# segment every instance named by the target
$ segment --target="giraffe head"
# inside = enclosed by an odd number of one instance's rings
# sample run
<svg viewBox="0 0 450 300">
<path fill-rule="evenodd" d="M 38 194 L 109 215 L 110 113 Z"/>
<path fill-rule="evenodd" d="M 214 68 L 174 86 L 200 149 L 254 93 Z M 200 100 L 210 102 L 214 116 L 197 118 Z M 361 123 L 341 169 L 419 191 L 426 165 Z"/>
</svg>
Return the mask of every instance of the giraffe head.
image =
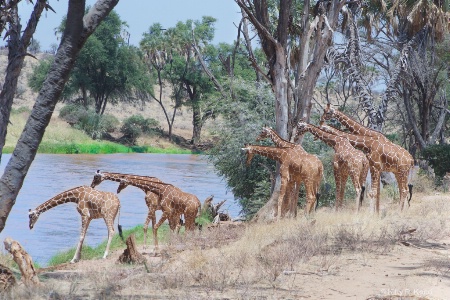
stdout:
<svg viewBox="0 0 450 300">
<path fill-rule="evenodd" d="M 335 111 L 334 109 L 330 107 L 330 103 L 328 103 L 326 109 L 325 107 L 324 112 L 321 118 L 321 121 L 328 120 L 332 119 L 334 115 Z"/>
<path fill-rule="evenodd" d="M 260 133 L 256 139 L 256 141 L 259 141 L 270 137 L 270 131 L 273 129 L 270 127 L 264 126 L 262 129 L 261 133 Z"/>
<path fill-rule="evenodd" d="M 241 150 L 242 150 L 247 154 L 246 165 L 250 165 L 252 159 L 254 155 L 254 154 L 251 148 L 247 143 L 244 148 L 241 148 Z"/>
<path fill-rule="evenodd" d="M 119 193 L 129 185 L 129 182 L 127 180 L 123 179 L 120 182 L 119 187 L 118 185 L 117 193 Z"/>
<path fill-rule="evenodd" d="M 300 120 L 297 124 L 297 131 L 294 140 L 298 140 L 299 137 L 305 134 L 307 127 L 308 123 L 305 122 L 304 119 L 300 119 Z"/>
<path fill-rule="evenodd" d="M 99 171 L 101 170 L 97 170 L 97 171 L 94 176 L 93 180 L 91 184 L 91 188 L 94 188 L 101 183 L 104 179 L 103 174 Z"/>
<path fill-rule="evenodd" d="M 40 214 L 38 211 L 29 209 L 29 228 L 32 229 L 33 229 L 34 225 L 38 219 Z"/>
</svg>

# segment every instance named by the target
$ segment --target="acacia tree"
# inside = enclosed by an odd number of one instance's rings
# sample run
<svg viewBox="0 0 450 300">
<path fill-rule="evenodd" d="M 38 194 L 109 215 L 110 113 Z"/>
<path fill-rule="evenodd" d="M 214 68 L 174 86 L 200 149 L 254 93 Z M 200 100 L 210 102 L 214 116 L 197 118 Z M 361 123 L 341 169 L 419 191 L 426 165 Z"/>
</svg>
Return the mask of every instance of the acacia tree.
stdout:
<svg viewBox="0 0 450 300">
<path fill-rule="evenodd" d="M 69 0 L 68 5 L 67 24 L 62 37 L 61 42 L 55 57 L 55 61 L 51 67 L 22 133 L 0 180 L 0 232 L 5 228 L 6 221 L 24 181 L 30 166 L 34 159 L 38 148 L 44 134 L 45 130 L 49 123 L 54 109 L 79 53 L 88 38 L 95 30 L 102 21 L 110 12 L 118 2 L 118 0 L 98 0 L 85 17 L 85 10 L 86 6 L 85 1 L 75 0 Z"/>
<path fill-rule="evenodd" d="M 162 29 L 160 24 L 155 24 L 151 26 L 148 32 L 144 33 L 144 37 L 140 44 L 141 48 L 145 54 L 148 67 L 155 72 L 158 79 L 159 96 L 151 95 L 161 106 L 165 115 L 169 128 L 170 135 L 176 111 L 182 105 L 190 107 L 193 113 L 193 127 L 192 144 L 197 145 L 200 140 L 202 127 L 206 120 L 212 117 L 214 113 L 207 99 L 214 89 L 214 85 L 205 73 L 200 61 L 215 59 L 211 57 L 207 59 L 197 57 L 201 54 L 198 50 L 209 46 L 214 36 L 214 27 L 215 19 L 211 17 L 203 17 L 201 21 L 188 20 L 184 22 L 178 22 L 174 28 Z M 167 83 L 172 89 L 171 97 L 174 103 L 173 110 L 170 117 L 167 104 L 163 103 L 162 92 Z M 205 51 L 206 56 L 209 51 Z"/>
</svg>

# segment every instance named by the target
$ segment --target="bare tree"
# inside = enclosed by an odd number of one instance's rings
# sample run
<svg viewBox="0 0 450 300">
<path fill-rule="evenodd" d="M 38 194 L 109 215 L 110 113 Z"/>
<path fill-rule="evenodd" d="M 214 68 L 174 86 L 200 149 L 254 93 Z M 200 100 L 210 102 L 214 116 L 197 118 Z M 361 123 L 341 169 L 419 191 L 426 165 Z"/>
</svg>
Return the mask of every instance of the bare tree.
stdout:
<svg viewBox="0 0 450 300">
<path fill-rule="evenodd" d="M 86 2 L 83 0 L 69 0 L 66 26 L 53 65 L 52 65 L 40 91 L 38 97 L 12 155 L 0 180 L 0 233 L 5 227 L 6 221 L 24 181 L 30 166 L 34 159 L 38 148 L 44 134 L 45 130 L 49 123 L 54 109 L 79 53 L 87 39 L 95 30 L 101 22 L 117 4 L 120 0 L 98 0 L 85 16 Z"/>
<path fill-rule="evenodd" d="M 37 1 L 31 14 L 26 29 L 22 32 L 17 6 L 20 0 L 12 1 L 0 1 L 1 14 L 0 23 L 0 35 L 8 27 L 5 37 L 8 37 L 7 47 L 8 49 L 8 64 L 6 70 L 4 82 L 0 95 L 0 162 L 1 160 L 1 154 L 5 143 L 7 131 L 7 126 L 9 122 L 11 109 L 15 93 L 17 89 L 18 79 L 22 69 L 25 58 L 27 55 L 27 49 L 30 44 L 37 25 L 44 8 L 53 10 L 48 4 L 46 0 L 41 0 Z"/>
</svg>

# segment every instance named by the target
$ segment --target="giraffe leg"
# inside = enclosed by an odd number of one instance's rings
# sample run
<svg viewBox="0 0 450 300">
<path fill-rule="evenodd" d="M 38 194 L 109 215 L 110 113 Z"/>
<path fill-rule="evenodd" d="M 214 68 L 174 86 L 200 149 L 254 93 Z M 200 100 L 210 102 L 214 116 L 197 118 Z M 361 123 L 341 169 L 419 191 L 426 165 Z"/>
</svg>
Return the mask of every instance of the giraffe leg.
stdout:
<svg viewBox="0 0 450 300">
<path fill-rule="evenodd" d="M 342 201 L 341 197 L 342 183 L 341 175 L 342 176 L 340 168 L 338 164 L 337 163 L 333 163 L 334 174 L 336 187 L 335 196 L 335 210 L 338 210 L 341 204 Z"/>
<path fill-rule="evenodd" d="M 282 206 L 283 202 L 286 192 L 288 181 L 288 171 L 283 172 L 280 170 L 281 177 L 281 181 L 280 192 L 278 200 L 277 219 L 278 222 L 281 219 L 282 215 Z"/>
<path fill-rule="evenodd" d="M 408 185 L 407 187 L 408 176 L 408 172 L 402 172 L 400 173 L 396 173 L 394 174 L 396 178 L 399 190 L 400 200 L 399 207 L 401 212 L 403 209 L 408 207 L 407 201 Z"/>
<path fill-rule="evenodd" d="M 375 168 L 371 168 L 371 182 L 372 180 L 371 186 L 371 190 L 369 194 L 372 200 L 372 211 L 378 214 L 379 213 L 380 195 L 380 170 L 379 170 Z"/>
<path fill-rule="evenodd" d="M 317 199 L 316 197 L 317 191 L 315 187 L 315 184 L 309 180 L 305 180 L 306 199 L 305 214 L 308 215 L 309 215 L 313 212 L 315 207 L 315 203 Z"/>
<path fill-rule="evenodd" d="M 154 244 L 155 246 L 154 251 L 157 252 L 159 247 L 158 246 L 157 232 L 158 228 L 162 225 L 164 221 L 168 218 L 169 214 L 167 211 L 164 211 L 162 215 L 160 220 L 158 222 L 154 227 Z"/>
<path fill-rule="evenodd" d="M 89 224 L 91 220 L 90 219 L 88 216 L 82 216 L 82 225 L 80 237 L 79 242 L 76 249 L 73 259 L 69 262 L 71 263 L 75 263 L 79 261 L 81 257 L 81 253 L 82 247 Z"/>
<path fill-rule="evenodd" d="M 355 199 L 356 205 L 356 212 L 358 212 L 360 211 L 361 203 L 362 202 L 361 199 L 362 188 L 360 184 L 359 176 L 356 175 L 355 172 L 351 172 L 350 175 L 352 182 L 354 186 L 356 195 Z"/>
<path fill-rule="evenodd" d="M 153 236 L 155 235 L 154 232 L 154 227 L 156 222 L 156 218 L 154 209 L 151 207 L 149 207 L 148 213 L 147 217 L 143 226 L 144 238 L 144 249 L 146 248 L 147 232 L 150 221 L 152 222 L 152 228 Z"/>
<path fill-rule="evenodd" d="M 110 245 L 114 234 L 114 220 L 116 215 L 115 215 L 112 217 L 106 218 L 104 219 L 107 227 L 108 229 L 108 239 L 105 251 L 103 258 L 104 260 L 108 256 L 109 252 Z"/>
</svg>

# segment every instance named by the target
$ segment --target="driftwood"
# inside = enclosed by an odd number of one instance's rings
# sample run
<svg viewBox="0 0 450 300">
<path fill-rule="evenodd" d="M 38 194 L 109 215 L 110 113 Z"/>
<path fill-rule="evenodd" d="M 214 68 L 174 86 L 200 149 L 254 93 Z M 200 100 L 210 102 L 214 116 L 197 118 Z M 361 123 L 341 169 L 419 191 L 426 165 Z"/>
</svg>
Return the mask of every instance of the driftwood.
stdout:
<svg viewBox="0 0 450 300">
<path fill-rule="evenodd" d="M 135 236 L 136 235 L 132 234 L 127 238 L 126 243 L 127 247 L 124 251 L 120 256 L 118 260 L 119 263 L 137 264 L 141 264 L 146 262 L 146 258 L 137 250 Z"/>
<path fill-rule="evenodd" d="M 216 204 L 212 204 L 213 198 L 215 196 L 211 195 L 206 199 L 205 200 L 202 206 L 202 211 L 206 211 L 207 212 L 211 215 L 213 219 L 219 214 L 219 210 L 222 205 L 227 201 L 225 200 L 224 200 Z"/>
<path fill-rule="evenodd" d="M 19 267 L 22 277 L 21 279 L 24 284 L 28 286 L 37 285 L 40 283 L 35 269 L 34 270 L 33 262 L 31 257 L 22 247 L 17 241 L 15 241 L 8 237 L 4 241 L 5 249 L 12 254 L 14 260 Z"/>
<path fill-rule="evenodd" d="M 1 264 L 0 265 L 0 294 L 2 294 L 9 291 L 16 283 L 16 279 L 12 271 L 7 267 Z"/>
</svg>

